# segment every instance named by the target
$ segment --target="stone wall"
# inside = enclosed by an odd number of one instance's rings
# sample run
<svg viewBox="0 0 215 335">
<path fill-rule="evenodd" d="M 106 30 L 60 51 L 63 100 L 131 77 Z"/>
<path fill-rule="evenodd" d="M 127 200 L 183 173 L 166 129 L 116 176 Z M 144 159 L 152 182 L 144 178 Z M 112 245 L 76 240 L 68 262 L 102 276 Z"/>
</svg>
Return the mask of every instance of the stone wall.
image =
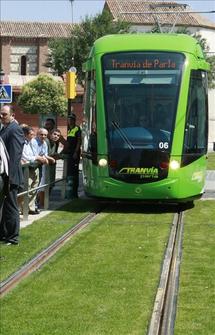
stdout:
<svg viewBox="0 0 215 335">
<path fill-rule="evenodd" d="M 19 75 L 21 74 L 21 58 L 22 56 L 26 56 L 27 68 L 26 75 L 36 75 L 38 72 L 38 49 L 36 45 L 27 45 L 20 43 L 15 43 L 11 45 L 10 62 L 10 74 L 14 74 Z"/>
<path fill-rule="evenodd" d="M 47 61 L 48 53 L 48 40 L 44 38 L 36 38 L 32 39 L 26 38 L 5 38 L 1 38 L 1 42 L 2 68 L 6 75 L 21 75 L 21 57 L 24 56 L 26 57 L 26 75 L 36 75 L 42 72 L 50 72 L 49 69 L 44 65 Z"/>
</svg>

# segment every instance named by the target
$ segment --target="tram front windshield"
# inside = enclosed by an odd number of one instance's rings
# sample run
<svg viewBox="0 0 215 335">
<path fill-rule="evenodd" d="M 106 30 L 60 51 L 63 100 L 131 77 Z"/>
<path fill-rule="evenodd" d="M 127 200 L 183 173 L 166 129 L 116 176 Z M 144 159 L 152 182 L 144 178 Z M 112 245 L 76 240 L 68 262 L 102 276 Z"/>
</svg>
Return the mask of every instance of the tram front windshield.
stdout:
<svg viewBox="0 0 215 335">
<path fill-rule="evenodd" d="M 104 55 L 102 59 L 103 69 L 105 107 L 108 138 L 108 147 L 110 159 L 121 161 L 128 157 L 130 166 L 141 166 L 147 162 L 141 162 L 141 158 L 144 152 L 161 152 L 170 153 L 175 122 L 181 77 L 184 60 L 184 56 L 178 53 L 154 52 L 123 52 Z M 119 164 L 121 169 L 123 164 Z"/>
</svg>

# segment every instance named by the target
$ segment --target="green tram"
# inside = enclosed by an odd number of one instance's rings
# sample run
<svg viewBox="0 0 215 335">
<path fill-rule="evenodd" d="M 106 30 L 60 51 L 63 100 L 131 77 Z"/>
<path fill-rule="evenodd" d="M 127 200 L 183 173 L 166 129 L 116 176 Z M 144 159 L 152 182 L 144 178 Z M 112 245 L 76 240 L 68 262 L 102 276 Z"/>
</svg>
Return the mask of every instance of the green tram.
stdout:
<svg viewBox="0 0 215 335">
<path fill-rule="evenodd" d="M 83 180 L 85 193 L 90 196 L 106 198 L 145 200 L 156 201 L 187 202 L 201 196 L 204 190 L 204 186 L 206 170 L 208 125 L 207 76 L 208 64 L 205 60 L 202 50 L 196 39 L 184 34 L 124 34 L 104 36 L 96 41 L 84 66 L 86 74 L 86 84 L 82 138 L 83 154 Z"/>
</svg>

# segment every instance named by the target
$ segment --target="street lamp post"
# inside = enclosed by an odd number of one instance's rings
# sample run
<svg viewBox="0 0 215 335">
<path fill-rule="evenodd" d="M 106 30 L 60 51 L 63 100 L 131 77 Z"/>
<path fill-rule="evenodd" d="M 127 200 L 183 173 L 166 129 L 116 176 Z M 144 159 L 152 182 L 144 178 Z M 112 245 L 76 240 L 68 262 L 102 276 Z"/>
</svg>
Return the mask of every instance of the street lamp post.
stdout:
<svg viewBox="0 0 215 335">
<path fill-rule="evenodd" d="M 72 25 L 72 66 L 74 66 L 74 42 L 73 27 L 73 20 L 74 22 L 73 17 L 73 4 L 74 0 L 69 0 L 69 1 L 71 4 L 71 9 L 72 21 L 71 19 Z"/>
<path fill-rule="evenodd" d="M 73 26 L 73 4 L 74 0 L 69 0 L 70 4 L 71 2 L 71 7 L 72 21 L 71 19 L 72 25 L 72 66 L 66 74 L 66 88 L 68 103 L 68 108 L 67 112 L 68 116 L 70 115 L 72 110 L 73 110 L 72 101 L 76 96 L 76 82 L 77 74 L 76 76 L 77 70 L 75 67 L 74 55 L 75 55 L 74 41 Z"/>
<path fill-rule="evenodd" d="M 74 99 L 76 95 L 76 73 L 77 71 L 74 65 L 74 52 L 75 54 L 74 45 L 74 39 L 73 30 L 72 32 L 72 66 L 69 70 L 66 75 L 67 94 L 68 102 L 68 116 L 71 112 L 72 106 L 72 99 Z M 73 4 L 74 0 L 69 0 L 69 1 L 71 4 L 71 12 L 72 16 L 71 20 L 72 24 L 72 31 L 73 29 Z"/>
</svg>

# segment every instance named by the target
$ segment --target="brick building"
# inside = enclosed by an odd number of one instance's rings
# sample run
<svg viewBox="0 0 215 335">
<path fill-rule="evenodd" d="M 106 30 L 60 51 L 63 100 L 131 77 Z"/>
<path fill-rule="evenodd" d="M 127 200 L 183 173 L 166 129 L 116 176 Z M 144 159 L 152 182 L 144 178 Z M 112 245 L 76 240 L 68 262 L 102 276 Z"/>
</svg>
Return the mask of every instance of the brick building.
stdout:
<svg viewBox="0 0 215 335">
<path fill-rule="evenodd" d="M 68 23 L 61 23 L 21 22 L 0 22 L 0 29 L 1 33 L 0 38 L 0 68 L 4 71 L 5 75 L 4 83 L 10 83 L 13 88 L 13 103 L 16 113 L 16 117 L 19 122 L 29 124 L 36 128 L 43 125 L 43 122 L 46 116 L 24 114 L 16 104 L 17 97 L 20 93 L 21 89 L 23 85 L 36 77 L 40 73 L 50 73 L 50 69 L 45 66 L 49 52 L 48 45 L 49 40 L 55 38 L 70 38 L 72 25 Z M 81 121 L 81 117 L 83 94 L 83 88 L 78 85 L 77 90 L 77 96 L 73 103 L 73 108 L 79 119 L 79 124 Z M 57 117 L 57 125 L 62 130 L 65 136 L 66 127 L 67 123 L 66 118 Z M 56 119 L 56 115 L 48 115 L 48 116 Z M 58 79 L 62 81 L 62 78 L 58 77 Z"/>
</svg>

